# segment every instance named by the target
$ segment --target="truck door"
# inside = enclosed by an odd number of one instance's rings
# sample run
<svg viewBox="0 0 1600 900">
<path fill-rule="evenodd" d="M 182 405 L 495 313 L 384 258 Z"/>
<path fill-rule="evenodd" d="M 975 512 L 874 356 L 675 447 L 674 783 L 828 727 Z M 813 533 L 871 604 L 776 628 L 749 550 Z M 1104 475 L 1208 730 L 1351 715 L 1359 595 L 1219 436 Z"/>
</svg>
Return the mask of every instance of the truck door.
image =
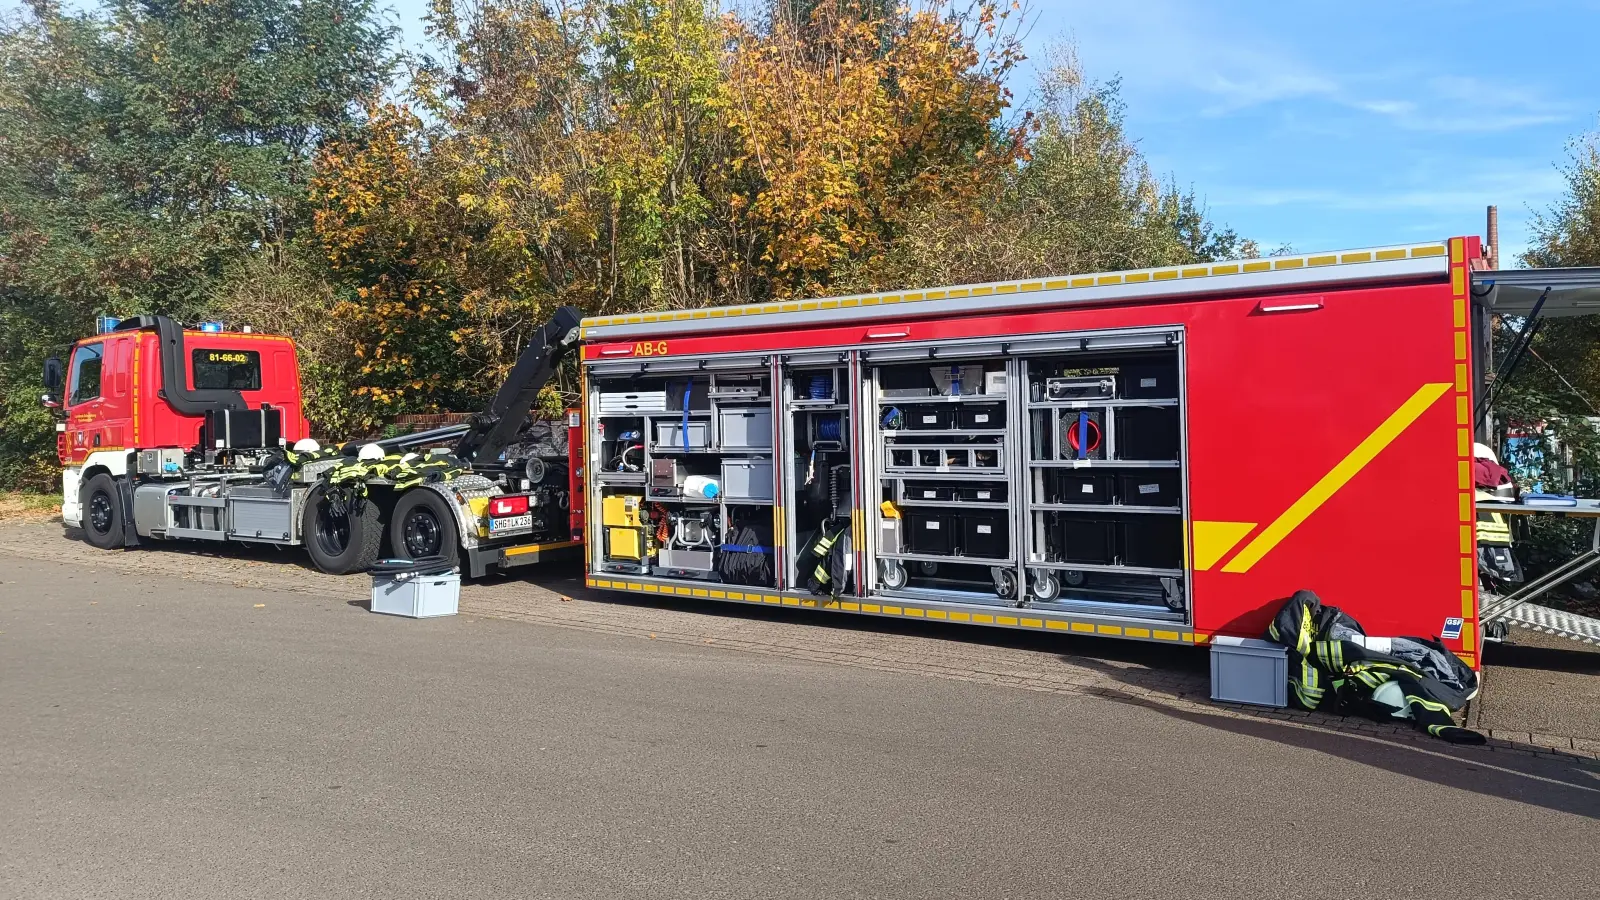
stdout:
<svg viewBox="0 0 1600 900">
<path fill-rule="evenodd" d="M 103 413 L 103 383 L 105 342 L 95 342 L 78 346 L 73 352 L 69 366 L 66 401 L 68 416 L 67 432 L 68 444 L 65 459 L 68 464 L 81 464 L 89 453 L 104 446 L 112 446 L 106 442 Z"/>
</svg>

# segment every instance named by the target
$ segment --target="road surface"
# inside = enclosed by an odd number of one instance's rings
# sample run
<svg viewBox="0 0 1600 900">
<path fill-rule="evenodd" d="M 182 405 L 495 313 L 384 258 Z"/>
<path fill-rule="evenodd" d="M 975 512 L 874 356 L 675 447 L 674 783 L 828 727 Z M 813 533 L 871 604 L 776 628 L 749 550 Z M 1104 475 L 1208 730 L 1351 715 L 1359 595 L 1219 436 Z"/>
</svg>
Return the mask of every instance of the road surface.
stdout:
<svg viewBox="0 0 1600 900">
<path fill-rule="evenodd" d="M 1589 895 L 1600 805 L 1600 769 L 1583 760 L 1391 742 L 1087 693 L 1054 693 L 723 648 L 719 645 L 472 616 L 418 622 L 369 614 L 346 592 L 242 586 L 102 566 L 0 557 L 0 897 L 901 898 L 1424 896 L 1575 897 Z"/>
</svg>

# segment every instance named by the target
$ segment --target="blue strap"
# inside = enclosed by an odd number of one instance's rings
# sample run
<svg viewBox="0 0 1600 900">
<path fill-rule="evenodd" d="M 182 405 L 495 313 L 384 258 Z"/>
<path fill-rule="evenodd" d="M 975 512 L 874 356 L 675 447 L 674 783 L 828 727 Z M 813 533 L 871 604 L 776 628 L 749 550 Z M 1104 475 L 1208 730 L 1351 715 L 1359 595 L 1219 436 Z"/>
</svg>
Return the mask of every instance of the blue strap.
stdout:
<svg viewBox="0 0 1600 900">
<path fill-rule="evenodd" d="M 764 554 L 773 552 L 772 548 L 755 545 L 725 544 L 721 545 L 721 548 L 724 552 L 747 553 L 757 553 Z"/>
<path fill-rule="evenodd" d="M 1078 438 L 1077 459 L 1086 459 L 1088 452 L 1088 435 L 1089 413 L 1086 411 L 1080 411 L 1078 422 Z"/>
<path fill-rule="evenodd" d="M 681 435 L 682 449 L 686 452 L 690 451 L 689 436 L 690 397 L 692 392 L 692 381 L 686 381 L 683 402 L 683 410 Z"/>
</svg>

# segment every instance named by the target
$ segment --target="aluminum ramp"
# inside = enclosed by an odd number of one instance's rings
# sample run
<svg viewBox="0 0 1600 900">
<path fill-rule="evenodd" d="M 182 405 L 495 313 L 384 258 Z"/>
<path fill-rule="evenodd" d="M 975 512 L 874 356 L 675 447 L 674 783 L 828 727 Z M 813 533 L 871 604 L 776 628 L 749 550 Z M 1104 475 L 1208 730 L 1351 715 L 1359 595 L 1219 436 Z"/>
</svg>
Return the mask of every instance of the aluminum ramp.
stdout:
<svg viewBox="0 0 1600 900">
<path fill-rule="evenodd" d="M 1498 615 L 1496 621 L 1539 632 L 1559 636 L 1590 645 L 1600 645 L 1600 619 L 1524 602 Z"/>
</svg>

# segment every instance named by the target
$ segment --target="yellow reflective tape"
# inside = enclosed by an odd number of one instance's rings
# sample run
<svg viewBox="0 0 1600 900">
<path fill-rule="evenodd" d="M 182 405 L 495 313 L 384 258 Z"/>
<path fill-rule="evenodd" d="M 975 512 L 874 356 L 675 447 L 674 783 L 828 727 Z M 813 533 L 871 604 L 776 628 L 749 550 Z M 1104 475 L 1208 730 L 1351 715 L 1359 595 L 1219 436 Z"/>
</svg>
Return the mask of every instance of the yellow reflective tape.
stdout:
<svg viewBox="0 0 1600 900">
<path fill-rule="evenodd" d="M 848 298 L 841 301 L 841 305 L 846 308 L 853 308 L 858 306 L 861 301 L 857 298 Z"/>
<path fill-rule="evenodd" d="M 945 291 L 930 291 L 925 294 L 925 300 L 930 300 L 945 299 L 947 295 Z"/>
<path fill-rule="evenodd" d="M 1019 621 L 1023 627 L 1041 628 L 1043 627 L 1043 623 L 1041 619 L 1033 618 L 1023 618 Z"/>
<path fill-rule="evenodd" d="M 1194 568 L 1198 571 L 1208 570 L 1220 560 L 1255 527 L 1257 523 L 1207 521 L 1197 520 L 1192 522 L 1194 548 L 1193 552 Z"/>
<path fill-rule="evenodd" d="M 1256 273 L 1269 271 L 1272 264 L 1268 261 L 1258 261 L 1256 262 L 1248 262 L 1244 264 L 1243 269 L 1245 273 Z"/>
<path fill-rule="evenodd" d="M 1476 594 L 1475 590 L 1469 589 L 1462 589 L 1462 601 L 1461 605 L 1463 618 L 1474 619 L 1477 617 L 1476 605 Z"/>
<path fill-rule="evenodd" d="M 1001 285 L 996 287 L 996 293 L 1014 293 L 1018 291 L 1018 286 L 1014 284 L 1010 284 L 1008 285 Z"/>
<path fill-rule="evenodd" d="M 1453 323 L 1455 328 L 1464 328 L 1467 324 L 1467 301 L 1463 297 L 1459 297 L 1453 301 Z"/>
<path fill-rule="evenodd" d="M 818 600 L 810 598 L 801 598 L 799 601 L 800 605 L 814 607 L 818 605 Z"/>
<path fill-rule="evenodd" d="M 1008 616 L 997 616 L 996 620 L 999 625 L 1016 626 L 1020 623 L 1017 618 Z"/>
<path fill-rule="evenodd" d="M 863 603 L 861 606 L 861 611 L 869 613 L 876 613 L 880 612 L 880 607 L 876 604 L 871 604 Z"/>
<path fill-rule="evenodd" d="M 1098 285 L 1113 285 L 1122 283 L 1123 279 L 1121 275 L 1113 275 L 1100 277 L 1095 280 Z"/>
<path fill-rule="evenodd" d="M 1040 282 L 1028 282 L 1020 285 L 1020 290 L 1024 292 L 1031 292 L 1041 290 L 1043 286 Z"/>
<path fill-rule="evenodd" d="M 995 620 L 994 616 L 987 614 L 972 614 L 971 618 L 974 623 L 993 624 Z"/>
<path fill-rule="evenodd" d="M 971 621 L 972 617 L 970 614 L 962 612 L 951 612 L 949 615 L 949 621 L 967 622 Z"/>
<path fill-rule="evenodd" d="M 814 302 L 806 302 L 800 304 L 800 309 L 803 311 L 814 311 L 818 309 L 818 303 Z"/>
<path fill-rule="evenodd" d="M 947 292 L 949 298 L 964 298 L 969 296 L 969 291 L 966 289 L 958 289 L 954 290 L 951 290 Z"/>
<path fill-rule="evenodd" d="M 1474 623 L 1468 619 L 1462 623 L 1460 640 L 1464 646 L 1476 646 L 1474 638 Z"/>
<path fill-rule="evenodd" d="M 990 287 L 979 287 L 971 289 L 971 296 L 987 296 L 994 293 L 994 288 Z"/>
<path fill-rule="evenodd" d="M 1069 281 L 1065 280 L 1055 280 L 1046 282 L 1045 287 L 1050 290 L 1063 289 L 1069 287 Z"/>
<path fill-rule="evenodd" d="M 925 299 L 922 293 L 907 293 L 903 295 L 906 302 L 916 302 Z M 927 299 L 935 299 L 930 293 Z"/>
<path fill-rule="evenodd" d="M 1198 267 L 1194 268 L 1183 268 L 1180 273 L 1183 278 L 1204 277 L 1210 275 L 1210 270 L 1205 267 Z"/>
<path fill-rule="evenodd" d="M 754 596 L 748 597 L 742 592 L 728 591 L 727 590 L 726 595 L 728 599 L 733 600 L 745 601 L 746 600 L 757 600 Z"/>
<path fill-rule="evenodd" d="M 859 603 L 848 601 L 840 602 L 840 608 L 846 611 L 859 611 L 861 607 Z"/>
<path fill-rule="evenodd" d="M 1179 640 L 1179 633 L 1174 631 L 1157 630 L 1152 633 L 1155 638 L 1160 640 L 1175 641 Z"/>
<path fill-rule="evenodd" d="M 1337 264 L 1337 257 L 1332 255 L 1311 256 L 1307 261 L 1309 266 L 1321 266 Z"/>
<path fill-rule="evenodd" d="M 840 301 L 824 301 L 820 303 L 820 309 L 832 309 L 840 307 Z"/>
<path fill-rule="evenodd" d="M 762 602 L 768 604 L 782 604 L 782 598 L 774 595 L 762 595 Z"/>
<path fill-rule="evenodd" d="M 910 617 L 924 617 L 924 610 L 912 607 L 905 607 L 902 611 L 902 615 Z"/>
<path fill-rule="evenodd" d="M 1229 275 L 1238 274 L 1239 270 L 1239 265 L 1219 265 L 1212 268 L 1212 275 Z"/>
<path fill-rule="evenodd" d="M 1451 276 L 1451 281 L 1452 293 L 1456 296 L 1461 296 L 1465 291 L 1465 272 L 1463 268 L 1457 267 L 1452 269 Z"/>
<path fill-rule="evenodd" d="M 947 611 L 930 609 L 925 612 L 926 617 L 932 619 L 947 619 Z"/>
<path fill-rule="evenodd" d="M 1094 631 L 1094 627 L 1091 623 L 1079 622 L 1071 622 L 1071 629 L 1076 632 L 1087 632 L 1091 633 Z"/>
<path fill-rule="evenodd" d="M 1304 260 L 1297 258 L 1291 258 L 1289 259 L 1280 259 L 1273 262 L 1274 268 L 1278 270 L 1299 268 L 1304 265 Z"/>
<path fill-rule="evenodd" d="M 1356 263 L 1364 263 L 1372 261 L 1372 254 L 1369 252 L 1361 252 L 1359 253 L 1351 253 L 1343 254 L 1340 258 L 1340 262 L 1345 264 Z"/>
<path fill-rule="evenodd" d="M 1150 638 L 1150 629 L 1130 627 L 1126 627 L 1124 631 L 1125 636 L 1139 638 Z"/>
<path fill-rule="evenodd" d="M 800 601 L 798 599 L 791 597 L 782 597 L 782 605 L 791 606 L 796 606 L 800 605 Z"/>
<path fill-rule="evenodd" d="M 711 590 L 709 593 L 710 597 L 714 599 L 727 599 L 727 592 L 720 590 Z"/>
<path fill-rule="evenodd" d="M 1121 635 L 1123 630 L 1120 626 L 1105 625 L 1097 625 L 1096 631 L 1101 634 L 1114 635 Z"/>
<path fill-rule="evenodd" d="M 1391 249 L 1389 250 L 1381 250 L 1376 252 L 1376 258 L 1380 261 L 1388 261 L 1406 258 L 1408 252 L 1404 249 Z"/>
<path fill-rule="evenodd" d="M 1459 502 L 1459 521 L 1466 523 L 1475 522 L 1476 516 L 1475 517 L 1474 499 L 1473 494 L 1468 492 L 1462 492 L 1458 494 Z"/>
<path fill-rule="evenodd" d="M 1464 239 L 1459 238 L 1452 238 L 1449 242 L 1449 252 L 1452 263 L 1459 263 L 1464 262 L 1465 257 L 1464 252 Z"/>
<path fill-rule="evenodd" d="M 1224 572 L 1246 572 L 1363 469 L 1447 390 L 1450 385 L 1443 383 L 1429 383 L 1422 386 L 1336 465 L 1253 539 L 1222 568 Z"/>
<path fill-rule="evenodd" d="M 676 595 L 689 596 L 693 594 L 691 588 L 679 586 L 681 587 L 675 587 L 674 590 Z"/>
<path fill-rule="evenodd" d="M 1466 363 L 1458 363 L 1456 367 L 1455 388 L 1457 391 L 1464 392 L 1468 390 L 1469 374 L 1469 369 Z"/>
<path fill-rule="evenodd" d="M 692 589 L 692 596 L 703 598 L 709 598 L 709 592 L 705 589 Z"/>
<path fill-rule="evenodd" d="M 1466 554 L 1474 553 L 1475 548 L 1475 529 L 1473 525 L 1467 524 L 1460 525 L 1461 535 L 1461 553 Z"/>
<path fill-rule="evenodd" d="M 1460 425 L 1466 425 L 1470 423 L 1471 419 L 1470 405 L 1467 397 L 1463 394 L 1457 395 L 1457 423 Z"/>
<path fill-rule="evenodd" d="M 1046 629 L 1065 630 L 1070 627 L 1069 623 L 1067 622 L 1056 620 L 1046 620 L 1045 625 Z"/>
<path fill-rule="evenodd" d="M 1174 269 L 1163 269 L 1153 273 L 1154 280 L 1159 281 L 1173 280 L 1179 277 L 1178 271 Z"/>
<path fill-rule="evenodd" d="M 881 608 L 882 613 L 889 615 L 900 615 L 902 612 L 902 608 L 897 606 L 890 606 L 886 605 Z"/>
<path fill-rule="evenodd" d="M 1435 257 L 1445 255 L 1446 251 L 1444 245 L 1432 245 L 1434 246 L 1417 247 L 1411 248 L 1410 255 L 1414 258 Z"/>
<path fill-rule="evenodd" d="M 1455 358 L 1458 360 L 1466 360 L 1468 351 L 1467 336 L 1466 331 L 1457 331 L 1455 334 Z"/>
<path fill-rule="evenodd" d="M 1191 633 L 1182 633 L 1182 639 L 1186 642 L 1193 643 L 1195 640 L 1195 636 Z"/>
<path fill-rule="evenodd" d="M 1466 428 L 1457 428 L 1458 440 L 1458 454 L 1463 457 L 1467 457 L 1471 455 L 1472 451 L 1472 432 Z"/>
<path fill-rule="evenodd" d="M 1207 643 L 1210 639 L 1211 635 L 1197 632 L 1193 636 L 1193 640 L 1197 643 Z"/>
<path fill-rule="evenodd" d="M 900 303 L 902 299 L 901 295 L 894 294 L 892 295 L 885 295 L 881 297 L 882 302 L 888 304 L 895 304 Z"/>
<path fill-rule="evenodd" d="M 1091 277 L 1084 277 L 1080 278 L 1075 278 L 1071 279 L 1071 286 L 1074 288 L 1094 286 L 1096 280 Z"/>
<path fill-rule="evenodd" d="M 1462 459 L 1459 464 L 1459 482 L 1458 487 L 1463 490 L 1467 490 L 1473 488 L 1473 466 L 1471 462 Z"/>
<path fill-rule="evenodd" d="M 1475 575 L 1476 571 L 1475 558 L 1471 557 L 1463 557 L 1460 562 L 1461 576 L 1461 586 L 1468 587 L 1475 584 Z"/>
</svg>

